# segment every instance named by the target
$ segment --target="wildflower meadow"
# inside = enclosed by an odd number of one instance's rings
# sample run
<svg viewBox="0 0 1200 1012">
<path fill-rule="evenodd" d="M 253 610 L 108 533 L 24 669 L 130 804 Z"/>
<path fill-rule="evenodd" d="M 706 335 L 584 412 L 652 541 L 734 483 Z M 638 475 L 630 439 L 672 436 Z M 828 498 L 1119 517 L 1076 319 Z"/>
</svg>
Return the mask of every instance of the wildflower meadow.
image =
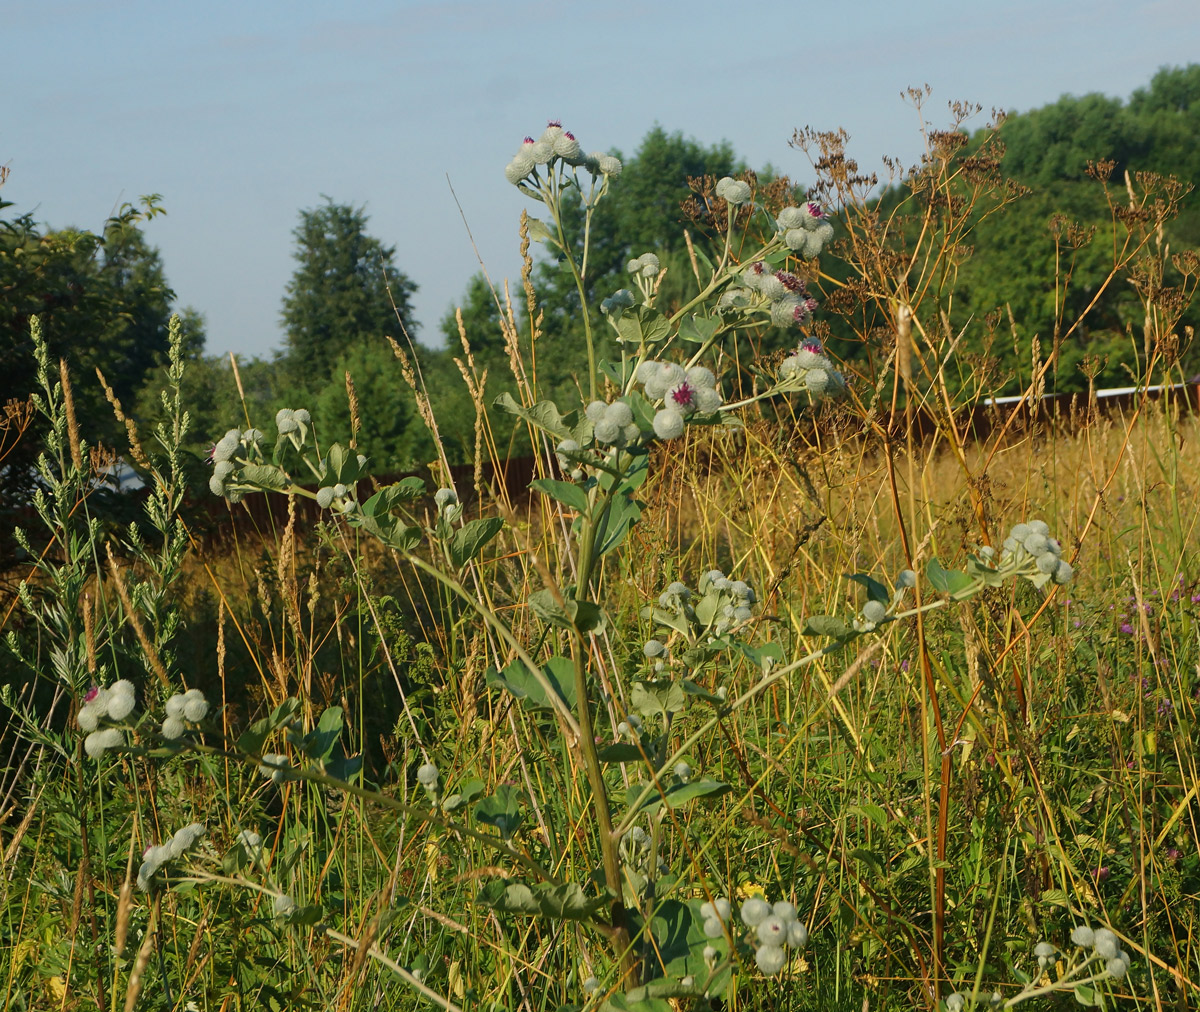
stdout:
<svg viewBox="0 0 1200 1012">
<path fill-rule="evenodd" d="M 956 300 L 977 225 L 1016 201 L 990 126 L 967 145 L 959 108 L 948 130 L 927 129 L 924 159 L 881 182 L 855 165 L 840 133 L 798 132 L 814 181 L 804 189 L 748 173 L 695 179 L 683 255 L 635 249 L 620 284 L 592 297 L 593 219 L 622 184 L 622 163 L 553 122 L 494 160 L 508 181 L 524 268 L 519 285 L 492 287 L 497 333 L 461 332 L 462 415 L 475 443 L 467 468 L 446 455 L 441 415 L 399 322 L 389 348 L 392 383 L 410 390 L 436 456 L 418 473 L 392 478 L 376 465 L 350 371 L 345 428 L 334 430 L 305 402 L 221 431 L 195 432 L 183 324 L 176 318 L 156 422 L 142 425 L 109 389 L 126 457 L 146 480 L 134 516 L 114 516 L 96 470 L 103 453 L 75 405 L 76 375 L 50 355 L 37 316 L 30 323 L 39 384 L 27 437 L 42 441 L 4 610 L 6 714 L 2 852 L 5 1009 L 617 1010 L 1195 1008 L 1200 1001 L 1200 738 L 1200 580 L 1196 392 L 1184 368 L 1199 261 L 1162 240 L 1188 188 L 1169 177 L 1089 169 L 1109 212 L 1108 231 L 1086 236 L 1057 221 L 1046 291 L 1055 331 L 1031 333 L 1011 311 L 964 318 Z M 1094 389 L 1055 399 L 1060 346 L 1097 303 L 1071 286 L 1083 251 L 1106 257 L 1107 285 L 1129 293 L 1129 393 L 1107 405 Z M 572 293 L 570 341 L 548 348 L 535 269 L 549 263 Z M 1017 395 L 1000 402 L 984 356 L 965 353 L 964 336 L 995 350 Z M 504 390 L 473 353 L 482 339 L 502 348 Z M 186 446 L 200 437 L 213 447 L 199 479 L 187 465 Z M 544 378 L 549 355 L 572 362 L 568 381 Z M 534 476 L 514 489 L 508 469 L 524 455 Z"/>
</svg>

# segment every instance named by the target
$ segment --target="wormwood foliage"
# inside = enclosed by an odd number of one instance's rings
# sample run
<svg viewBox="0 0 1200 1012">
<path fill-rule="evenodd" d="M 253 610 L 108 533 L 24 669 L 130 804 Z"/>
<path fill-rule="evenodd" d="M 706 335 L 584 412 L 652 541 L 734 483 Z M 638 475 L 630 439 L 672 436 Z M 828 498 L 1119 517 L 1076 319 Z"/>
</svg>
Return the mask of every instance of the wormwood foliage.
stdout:
<svg viewBox="0 0 1200 1012">
<path fill-rule="evenodd" d="M 722 1008 L 1007 1008 L 1058 993 L 1097 1007 L 1175 992 L 1193 998 L 1191 925 L 1197 882 L 1194 830 L 1195 573 L 1176 436 L 1187 423 L 1140 400 L 1132 417 L 1056 441 L 1009 421 L 980 446 L 965 439 L 963 393 L 944 379 L 955 344 L 936 327 L 961 183 L 952 159 L 933 154 L 916 183 L 935 194 L 915 260 L 888 245 L 896 234 L 852 195 L 860 184 L 833 137 L 823 137 L 819 194 L 842 194 L 836 221 L 822 202 L 767 207 L 750 177 L 711 180 L 708 238 L 690 244 L 693 293 L 677 305 L 660 303 L 664 264 L 653 249 L 629 258 L 627 285 L 589 304 L 589 217 L 620 181 L 621 165 L 554 124 L 519 146 L 504 174 L 543 217 L 522 216 L 523 239 L 542 243 L 581 297 L 579 395 L 548 400 L 537 385 L 537 290 L 526 284 L 532 331 L 519 343 L 512 309 L 501 315 L 517 390 L 488 405 L 466 352 L 480 456 L 470 489 L 440 460 L 435 494 L 417 477 L 380 487 L 358 432 L 320 432 L 308 407 L 282 408 L 270 425 L 230 429 L 212 446 L 210 490 L 236 512 L 263 495 L 284 503 L 286 520 L 229 559 L 190 556 L 176 463 L 187 432 L 181 329 L 173 328 L 172 367 L 144 519 L 112 534 L 87 518 L 92 479 L 68 384 L 38 342 L 48 438 L 33 504 L 42 532 L 18 534 L 28 564 L 7 642 L 29 689 L 6 686 L 20 770 L 8 783 L 23 812 L 7 846 L 6 931 L 14 946 L 7 987 L 16 1007 L 374 1008 L 668 1010 Z M 853 298 L 890 318 L 893 342 L 865 367 L 838 365 L 821 338 L 822 298 Z M 488 425 L 493 405 L 533 442 L 538 459 L 527 502 L 485 485 L 482 459 L 507 440 Z M 1118 475 L 1134 454 L 1158 476 L 1137 524 L 1118 535 Z M 759 361 L 748 351 L 769 327 L 789 333 L 791 350 Z M 1128 589 L 1116 629 L 1102 603 Z M 1146 368 L 1171 367 L 1164 335 Z M 922 441 L 916 412 L 932 414 L 935 439 Z M 304 528 L 299 501 L 310 500 L 322 519 Z M 1029 470 L 1010 470 L 1014 438 Z"/>
</svg>

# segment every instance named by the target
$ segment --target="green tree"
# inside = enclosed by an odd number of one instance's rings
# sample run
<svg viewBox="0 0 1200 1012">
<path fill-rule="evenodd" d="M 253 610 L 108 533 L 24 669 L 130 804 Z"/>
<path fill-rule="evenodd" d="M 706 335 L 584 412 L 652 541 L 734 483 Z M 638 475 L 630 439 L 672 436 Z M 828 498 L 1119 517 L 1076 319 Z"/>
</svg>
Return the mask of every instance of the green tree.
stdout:
<svg viewBox="0 0 1200 1012">
<path fill-rule="evenodd" d="M 286 334 L 286 364 L 299 387 L 311 389 L 313 377 L 327 378 L 340 358 L 358 344 L 382 344 L 386 335 L 398 334 L 397 312 L 411 336 L 416 327 L 409 301 L 417 286 L 396 268 L 394 260 L 395 249 L 368 234 L 366 209 L 335 203 L 327 197 L 323 206 L 300 211 L 300 224 L 293 232 L 296 242 L 294 256 L 298 265 L 286 289 L 282 313 Z"/>
<path fill-rule="evenodd" d="M 0 357 L 5 363 L 0 400 L 28 398 L 36 378 L 29 333 L 31 316 L 39 314 L 51 357 L 65 359 L 71 369 L 78 414 L 89 419 L 89 437 L 119 444 L 121 433 L 108 408 L 94 370 L 99 367 L 121 401 L 130 408 L 147 373 L 164 360 L 174 293 L 167 283 L 159 252 L 148 244 L 139 224 L 163 213 L 155 197 L 146 197 L 138 207 L 126 205 L 97 232 L 76 229 L 44 230 L 29 214 L 0 220 Z M 193 349 L 203 346 L 203 330 L 198 317 L 193 314 L 187 340 Z M 0 201 L 0 211 L 12 204 Z"/>
<path fill-rule="evenodd" d="M 377 473 L 395 472 L 414 469 L 419 463 L 434 458 L 432 444 L 416 415 L 414 399 L 389 346 L 381 342 L 377 344 L 358 343 L 345 350 L 334 365 L 327 382 L 316 395 L 311 410 L 317 436 L 323 444 L 348 440 L 353 429 L 346 380 L 347 372 L 351 376 L 358 403 L 358 425 L 357 442 L 360 450 L 371 458 Z"/>
</svg>

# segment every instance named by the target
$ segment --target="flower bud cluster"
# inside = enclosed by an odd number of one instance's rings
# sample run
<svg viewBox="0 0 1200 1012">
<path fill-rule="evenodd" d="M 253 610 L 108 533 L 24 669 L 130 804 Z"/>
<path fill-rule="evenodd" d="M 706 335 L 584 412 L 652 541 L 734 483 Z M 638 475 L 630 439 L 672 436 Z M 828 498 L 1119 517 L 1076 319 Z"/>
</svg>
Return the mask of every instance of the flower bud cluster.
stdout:
<svg viewBox="0 0 1200 1012">
<path fill-rule="evenodd" d="M 715 189 L 716 195 L 724 200 L 730 205 L 735 207 L 749 202 L 751 198 L 751 189 L 748 183 L 726 176 L 718 180 Z"/>
<path fill-rule="evenodd" d="M 537 170 L 543 166 L 547 171 L 560 161 L 573 168 L 584 167 L 594 176 L 614 178 L 620 174 L 622 165 L 618 158 L 598 152 L 584 156 L 580 145 L 574 134 L 563 129 L 560 120 L 551 120 L 540 138 L 526 137 L 505 169 L 505 177 L 512 184 L 521 187 L 528 182 L 537 183 Z"/>
<path fill-rule="evenodd" d="M 641 430 L 634 420 L 632 410 L 629 404 L 621 400 L 610 403 L 598 400 L 588 404 L 585 410 L 586 417 L 592 424 L 594 437 L 597 443 L 606 446 L 623 447 L 637 443 L 641 435 Z"/>
<path fill-rule="evenodd" d="M 207 716 L 209 705 L 202 692 L 197 689 L 190 689 L 185 692 L 172 695 L 166 702 L 166 717 L 161 726 L 160 732 L 163 738 L 170 740 L 178 739 L 184 733 L 187 724 L 197 724 Z"/>
<path fill-rule="evenodd" d="M 631 274 L 649 279 L 657 278 L 661 268 L 659 257 L 653 253 L 648 252 L 628 261 L 625 269 Z"/>
<path fill-rule="evenodd" d="M 796 350 L 782 361 L 776 371 L 780 384 L 797 385 L 806 392 L 813 401 L 838 395 L 846 390 L 845 379 L 824 354 L 819 341 L 813 338 L 806 338 Z"/>
<path fill-rule="evenodd" d="M 122 721 L 133 711 L 136 705 L 135 690 L 132 682 L 123 679 L 115 682 L 109 687 L 93 686 L 86 695 L 84 704 L 78 712 L 76 719 L 80 729 L 89 732 L 95 732 L 101 720 Z"/>
<path fill-rule="evenodd" d="M 436 796 L 438 789 L 439 776 L 440 776 L 438 768 L 433 762 L 426 762 L 419 767 L 416 774 L 418 783 L 432 796 Z"/>
<path fill-rule="evenodd" d="M 663 406 L 653 418 L 653 428 L 658 438 L 665 440 L 674 439 L 682 435 L 686 420 L 693 415 L 710 415 L 718 410 L 723 399 L 716 387 L 716 378 L 710 370 L 700 365 L 687 369 L 674 362 L 644 361 L 637 369 L 636 380 L 642 384 L 645 395 L 650 401 L 663 401 Z"/>
<path fill-rule="evenodd" d="M 84 751 L 90 759 L 100 759 L 106 751 L 125 744 L 125 734 L 117 727 L 100 727 L 101 721 L 121 722 L 132 713 L 136 705 L 135 689 L 130 681 L 122 679 L 115 682 L 109 687 L 93 686 L 85 696 L 85 700 L 76 717 L 79 728 L 88 733 L 84 741 Z"/>
<path fill-rule="evenodd" d="M 944 1003 L 947 1012 L 961 1012 L 966 1006 L 968 996 L 957 992 L 947 996 Z M 980 1001 L 986 1004 L 987 1009 L 999 1010 L 1003 1005 L 1003 995 L 999 992 L 993 991 L 989 996 L 980 996 Z"/>
<path fill-rule="evenodd" d="M 999 561 L 1001 568 L 1012 568 L 1039 586 L 1051 580 L 1058 584 L 1066 584 L 1074 575 L 1073 567 L 1061 558 L 1061 544 L 1049 536 L 1049 527 L 1044 521 L 1034 520 L 1027 523 L 1016 523 L 1003 543 Z"/>
<path fill-rule="evenodd" d="M 778 233 L 788 248 L 807 258 L 816 257 L 832 237 L 834 232 L 832 224 L 826 220 L 825 212 L 816 204 L 810 202 L 801 207 L 786 207 L 780 213 L 776 221 Z"/>
<path fill-rule="evenodd" d="M 633 307 L 636 303 L 635 297 L 629 289 L 619 289 L 609 297 L 601 301 L 600 308 L 602 314 L 609 317 L 614 321 L 620 318 L 624 311 Z M 654 254 L 646 254 L 647 257 Z"/>
<path fill-rule="evenodd" d="M 255 859 L 260 856 L 263 841 L 261 835 L 255 831 L 244 829 L 239 832 L 235 842 L 237 846 L 241 847 L 251 859 Z"/>
<path fill-rule="evenodd" d="M 262 431 L 255 428 L 241 430 L 234 428 L 227 431 L 213 447 L 210 454 L 210 460 L 213 465 L 213 473 L 209 481 L 210 490 L 214 495 L 225 496 L 232 502 L 240 501 L 241 491 L 226 489 L 229 480 L 237 469 L 238 461 L 261 457 L 261 443 L 264 437 Z"/>
<path fill-rule="evenodd" d="M 705 936 L 713 940 L 731 936 L 735 942 L 742 940 L 737 936 L 742 935 L 755 950 L 755 959 L 759 968 L 765 975 L 776 976 L 788 962 L 787 949 L 798 950 L 808 942 L 807 926 L 798 918 L 795 906 L 786 900 L 772 904 L 757 896 L 752 896 L 743 903 L 737 915 L 746 931 L 734 933 L 735 927 L 731 905 L 727 899 L 721 898 L 701 904 L 700 911 Z M 714 963 L 718 952 L 710 946 L 705 951 L 706 960 Z"/>
<path fill-rule="evenodd" d="M 763 261 L 755 261 L 747 266 L 739 276 L 740 283 L 726 289 L 718 302 L 718 312 L 733 310 L 766 311 L 773 325 L 785 328 L 807 324 L 818 305 L 807 293 L 804 279 L 788 271 L 776 270 Z"/>
<path fill-rule="evenodd" d="M 718 596 L 718 603 L 712 628 L 713 633 L 719 636 L 737 624 L 748 621 L 754 617 L 751 606 L 757 602 L 756 594 L 749 584 L 741 580 L 731 580 L 720 570 L 714 569 L 704 574 L 699 581 L 699 589 L 701 597 Z"/>
<path fill-rule="evenodd" d="M 148 891 L 154 877 L 164 864 L 180 857 L 205 835 L 206 827 L 203 823 L 195 822 L 178 830 L 171 839 L 160 845 L 147 847 L 137 874 L 137 885 L 142 892 Z"/>
<path fill-rule="evenodd" d="M 311 423 L 311 416 L 307 409 L 302 409 L 281 408 L 276 414 L 275 420 L 277 432 L 282 436 L 289 435 L 297 447 L 303 446 L 306 440 L 308 427 Z"/>
<path fill-rule="evenodd" d="M 286 755 L 274 753 L 264 753 L 261 757 L 261 764 L 259 768 L 260 776 L 269 779 L 276 784 L 282 784 L 288 777 L 288 771 L 290 767 L 290 762 Z"/>
<path fill-rule="evenodd" d="M 581 453 L 582 449 L 578 441 L 572 438 L 567 438 L 560 441 L 555 447 L 556 459 L 563 472 L 567 474 L 572 481 L 582 481 L 586 475 L 581 461 L 575 456 Z"/>
<path fill-rule="evenodd" d="M 640 826 L 632 826 L 622 837 L 618 847 L 619 853 L 624 863 L 632 868 L 639 869 L 646 865 L 651 854 L 652 842 L 651 837 Z"/>
<path fill-rule="evenodd" d="M 1120 947 L 1118 936 L 1108 928 L 1092 929 L 1084 924 L 1074 927 L 1071 936 L 1072 943 L 1081 949 L 1092 949 L 1092 957 L 1104 961 L 1107 972 L 1113 977 L 1119 979 L 1126 975 L 1132 962 L 1131 956 Z"/>
</svg>

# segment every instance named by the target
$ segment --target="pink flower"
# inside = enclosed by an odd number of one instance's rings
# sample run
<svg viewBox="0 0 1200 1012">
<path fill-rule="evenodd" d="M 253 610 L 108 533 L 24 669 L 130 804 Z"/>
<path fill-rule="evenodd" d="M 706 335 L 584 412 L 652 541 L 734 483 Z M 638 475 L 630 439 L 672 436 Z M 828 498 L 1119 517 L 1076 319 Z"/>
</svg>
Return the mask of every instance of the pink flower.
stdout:
<svg viewBox="0 0 1200 1012">
<path fill-rule="evenodd" d="M 803 280 L 797 276 L 789 272 L 783 271 L 778 271 L 775 276 L 789 291 L 795 294 L 801 294 L 805 289 L 805 284 Z"/>
<path fill-rule="evenodd" d="M 670 391 L 668 397 L 674 404 L 680 408 L 687 409 L 695 406 L 695 390 L 686 380 Z"/>
</svg>

